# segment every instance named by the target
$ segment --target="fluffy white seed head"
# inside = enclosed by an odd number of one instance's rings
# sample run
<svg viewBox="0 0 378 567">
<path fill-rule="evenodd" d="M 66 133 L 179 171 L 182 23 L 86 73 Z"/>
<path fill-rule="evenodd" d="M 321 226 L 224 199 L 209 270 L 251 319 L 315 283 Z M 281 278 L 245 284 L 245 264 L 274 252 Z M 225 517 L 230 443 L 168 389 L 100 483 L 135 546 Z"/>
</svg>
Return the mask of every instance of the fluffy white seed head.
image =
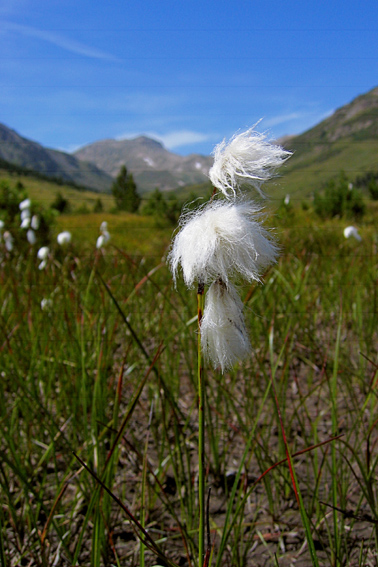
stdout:
<svg viewBox="0 0 378 567">
<path fill-rule="evenodd" d="M 27 198 L 28 199 L 26 199 L 19 203 L 19 209 L 22 211 L 28 209 L 30 209 L 31 205 L 31 200 Z"/>
<path fill-rule="evenodd" d="M 214 163 L 209 172 L 211 183 L 228 198 L 235 196 L 237 189 L 244 185 L 254 188 L 262 195 L 261 184 L 273 176 L 276 170 L 284 161 L 290 157 L 291 153 L 279 146 L 266 141 L 266 134 L 257 132 L 253 127 L 242 133 L 234 135 L 228 143 L 224 140 L 216 146 L 213 152 L 214 158 Z"/>
<path fill-rule="evenodd" d="M 230 284 L 226 284 L 220 280 L 213 282 L 208 291 L 206 296 L 204 313 L 201 322 L 201 343 L 203 352 L 206 359 L 211 361 L 215 368 L 220 366 L 223 372 L 227 369 L 232 367 L 236 362 L 244 359 L 251 352 L 251 347 L 243 315 L 243 304 L 239 297 L 235 288 Z"/>
<path fill-rule="evenodd" d="M 10 253 L 13 249 L 13 244 L 14 240 L 12 235 L 9 231 L 5 231 L 3 235 L 4 243 L 5 245 L 5 247 Z"/>
<path fill-rule="evenodd" d="M 189 288 L 197 281 L 208 283 L 220 278 L 226 283 L 233 277 L 241 277 L 248 281 L 259 280 L 262 271 L 276 261 L 278 250 L 268 231 L 263 228 L 260 222 L 261 210 L 249 200 L 240 200 L 235 202 L 223 201 L 213 201 L 200 210 L 183 214 L 180 220 L 181 227 L 174 240 L 168 258 L 175 281 L 180 264 L 185 282 Z"/>
<path fill-rule="evenodd" d="M 49 248 L 46 246 L 44 246 L 40 248 L 37 253 L 37 257 L 41 260 L 45 260 L 48 258 L 49 252 Z"/>
<path fill-rule="evenodd" d="M 105 246 L 109 241 L 111 237 L 110 238 L 110 233 L 106 230 L 104 230 L 101 235 L 97 238 L 96 247 L 98 249 L 99 249 Z"/>
<path fill-rule="evenodd" d="M 38 216 L 39 215 L 33 215 L 33 217 L 31 219 L 31 225 L 32 229 L 37 230 L 39 229 L 40 224 L 40 220 Z"/>
<path fill-rule="evenodd" d="M 72 237 L 70 232 L 68 231 L 64 231 L 60 233 L 59 233 L 57 237 L 57 240 L 58 244 L 62 246 L 67 244 L 70 243 Z"/>
<path fill-rule="evenodd" d="M 102 248 L 105 244 L 104 236 L 101 234 L 97 239 L 96 244 L 96 248 L 98 249 Z"/>
<path fill-rule="evenodd" d="M 107 221 L 103 221 L 100 226 L 100 232 L 106 232 L 108 229 L 108 225 Z"/>
<path fill-rule="evenodd" d="M 30 228 L 27 232 L 27 239 L 30 244 L 33 245 L 36 243 L 36 237 L 35 232 L 31 229 Z"/>
<path fill-rule="evenodd" d="M 30 227 L 30 217 L 25 217 L 22 221 L 20 227 L 22 229 L 26 229 Z"/>
<path fill-rule="evenodd" d="M 44 311 L 48 311 L 53 308 L 53 303 L 52 299 L 48 298 L 43 298 L 41 301 L 41 309 Z"/>
<path fill-rule="evenodd" d="M 31 214 L 30 209 L 26 208 L 28 209 L 23 209 L 21 212 L 21 221 L 23 221 L 27 219 L 30 221 Z"/>
<path fill-rule="evenodd" d="M 356 228 L 353 226 L 349 226 L 344 229 L 344 237 L 347 238 L 354 237 L 356 240 L 361 241 L 362 239 Z"/>
</svg>

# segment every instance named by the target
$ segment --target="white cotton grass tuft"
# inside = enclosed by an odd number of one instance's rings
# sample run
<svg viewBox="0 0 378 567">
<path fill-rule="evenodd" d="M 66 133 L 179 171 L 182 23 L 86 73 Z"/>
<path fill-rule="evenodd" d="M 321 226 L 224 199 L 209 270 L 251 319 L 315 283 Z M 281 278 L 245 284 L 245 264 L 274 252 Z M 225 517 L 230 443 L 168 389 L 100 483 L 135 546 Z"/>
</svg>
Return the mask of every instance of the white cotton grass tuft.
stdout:
<svg viewBox="0 0 378 567">
<path fill-rule="evenodd" d="M 31 219 L 31 228 L 35 230 L 38 230 L 40 225 L 40 220 L 38 216 L 39 215 L 33 215 Z"/>
<path fill-rule="evenodd" d="M 200 324 L 202 349 L 205 359 L 210 360 L 215 367 L 221 366 L 222 372 L 232 367 L 236 362 L 244 359 L 251 352 L 251 347 L 247 330 L 245 325 L 243 311 L 243 304 L 234 286 L 230 283 L 226 284 L 221 280 L 214 281 L 208 291 L 206 296 L 204 313 Z"/>
<path fill-rule="evenodd" d="M 29 219 L 29 223 L 30 221 L 31 214 L 30 209 L 27 208 L 22 210 L 20 216 L 21 216 L 21 220 L 22 222 L 26 220 L 27 219 Z"/>
<path fill-rule="evenodd" d="M 57 237 L 57 241 L 59 245 L 63 246 L 70 243 L 72 238 L 72 236 L 70 232 L 68 231 L 64 231 L 60 233 L 59 233 Z"/>
<path fill-rule="evenodd" d="M 46 246 L 44 246 L 40 248 L 37 253 L 37 257 L 41 260 L 42 260 L 38 267 L 40 269 L 38 270 L 42 270 L 46 267 L 48 259 L 49 253 L 49 248 Z"/>
<path fill-rule="evenodd" d="M 108 223 L 105 221 L 103 221 L 100 226 L 100 235 L 97 239 L 96 244 L 96 248 L 99 249 L 103 247 L 109 242 L 111 237 L 109 232 L 108 231 Z"/>
<path fill-rule="evenodd" d="M 29 229 L 27 232 L 27 239 L 30 245 L 34 245 L 35 244 L 37 239 L 35 233 L 32 229 Z"/>
<path fill-rule="evenodd" d="M 42 311 L 48 311 L 52 309 L 53 305 L 53 300 L 50 298 L 43 298 L 41 301 L 41 307 Z"/>
<path fill-rule="evenodd" d="M 5 231 L 3 235 L 4 242 L 6 250 L 9 252 L 10 252 L 13 250 L 13 246 L 14 240 L 12 235 L 9 231 Z"/>
<path fill-rule="evenodd" d="M 99 249 L 103 247 L 108 243 L 110 239 L 110 235 L 108 231 L 104 231 L 97 239 L 96 244 L 96 248 Z"/>
<path fill-rule="evenodd" d="M 47 258 L 49 254 L 49 248 L 50 247 L 44 246 L 40 248 L 37 253 L 37 257 L 42 260 L 48 259 Z"/>
<path fill-rule="evenodd" d="M 345 228 L 343 232 L 345 238 L 349 239 L 347 238 L 354 237 L 358 242 L 362 241 L 362 238 L 358 232 L 358 230 L 353 226 L 349 226 Z"/>
<path fill-rule="evenodd" d="M 233 202 L 227 201 L 212 201 L 203 208 L 183 215 L 180 220 L 181 227 L 174 240 L 168 258 L 175 282 L 180 264 L 181 265 L 185 284 L 191 288 L 196 281 L 206 284 L 220 278 L 226 283 L 233 277 L 240 277 L 248 281 L 259 281 L 263 270 L 276 261 L 278 249 L 269 232 L 263 228 L 259 221 L 261 217 L 261 209 L 252 202 L 245 199 Z"/>
<path fill-rule="evenodd" d="M 252 187 L 262 195 L 261 184 L 273 177 L 277 168 L 281 166 L 290 156 L 291 152 L 284 149 L 280 146 L 270 143 L 267 139 L 266 134 L 257 132 L 253 127 L 244 132 L 233 136 L 229 142 L 223 141 L 215 147 L 213 152 L 214 158 L 214 163 L 209 172 L 210 179 L 215 188 L 222 192 L 228 198 L 235 197 L 237 189 L 244 185 Z"/>
<path fill-rule="evenodd" d="M 30 209 L 31 205 L 31 200 L 28 198 L 19 203 L 19 209 L 22 211 L 29 209 Z"/>
<path fill-rule="evenodd" d="M 20 227 L 22 229 L 28 229 L 30 226 L 30 217 L 25 217 L 22 221 Z"/>
</svg>

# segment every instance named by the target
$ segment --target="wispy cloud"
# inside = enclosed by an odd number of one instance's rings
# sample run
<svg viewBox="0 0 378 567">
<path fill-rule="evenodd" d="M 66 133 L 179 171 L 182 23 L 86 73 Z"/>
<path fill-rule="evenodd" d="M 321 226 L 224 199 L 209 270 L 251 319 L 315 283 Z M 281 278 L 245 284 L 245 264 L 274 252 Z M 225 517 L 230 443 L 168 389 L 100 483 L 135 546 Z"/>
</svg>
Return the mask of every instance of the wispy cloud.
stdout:
<svg viewBox="0 0 378 567">
<path fill-rule="evenodd" d="M 1 24 L 3 32 L 8 31 L 16 33 L 25 36 L 31 37 L 48 42 L 67 51 L 83 56 L 96 59 L 117 61 L 117 58 L 111 54 L 97 49 L 62 35 L 58 33 L 39 29 L 29 26 L 3 21 Z"/>
<path fill-rule="evenodd" d="M 283 127 L 288 131 L 285 133 L 296 134 L 302 132 L 332 115 L 334 111 L 332 110 L 320 112 L 312 110 L 308 111 L 305 110 L 296 112 L 279 114 L 263 120 L 262 124 L 270 128 L 274 128 L 281 131 Z M 282 136 L 282 133 L 278 134 Z"/>
<path fill-rule="evenodd" d="M 293 112 L 291 113 L 278 115 L 267 119 L 264 119 L 263 124 L 269 127 L 280 125 L 296 120 L 301 119 L 305 116 L 305 113 L 297 112 Z"/>
<path fill-rule="evenodd" d="M 166 148 L 171 149 L 189 145 L 208 141 L 213 139 L 213 135 L 189 130 L 180 130 L 174 131 L 165 134 L 161 134 L 154 132 L 132 133 L 127 133 L 117 137 L 118 140 L 127 139 L 131 139 L 138 136 L 143 135 L 150 137 L 163 143 Z"/>
</svg>

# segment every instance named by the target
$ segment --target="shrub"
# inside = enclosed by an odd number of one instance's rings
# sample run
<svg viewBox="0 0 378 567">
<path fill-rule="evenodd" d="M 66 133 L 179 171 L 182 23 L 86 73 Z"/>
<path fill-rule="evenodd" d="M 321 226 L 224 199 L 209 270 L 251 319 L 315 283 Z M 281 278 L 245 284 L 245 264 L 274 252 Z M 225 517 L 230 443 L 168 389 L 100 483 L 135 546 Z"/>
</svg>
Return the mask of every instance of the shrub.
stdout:
<svg viewBox="0 0 378 567">
<path fill-rule="evenodd" d="M 56 210 L 60 213 L 66 213 L 70 211 L 71 207 L 68 199 L 63 196 L 61 192 L 57 192 L 55 199 L 51 205 L 51 208 Z"/>
<path fill-rule="evenodd" d="M 162 192 L 157 188 L 146 201 L 142 208 L 142 214 L 154 216 L 157 224 L 164 224 L 168 223 L 174 225 L 176 224 L 181 210 L 181 206 L 177 199 L 172 195 L 169 195 L 167 199 Z"/>
<path fill-rule="evenodd" d="M 368 184 L 368 188 L 369 192 L 370 195 L 373 200 L 378 200 L 378 182 L 377 178 L 371 178 Z"/>
<path fill-rule="evenodd" d="M 345 216 L 348 217 L 358 218 L 362 217 L 365 211 L 365 205 L 362 198 L 361 192 L 353 186 L 348 179 L 344 172 L 341 172 L 338 178 L 330 179 L 326 184 L 323 190 L 314 194 L 314 210 L 322 219 L 337 217 L 341 218 Z"/>
<path fill-rule="evenodd" d="M 101 199 L 99 198 L 97 198 L 94 204 L 93 208 L 93 212 L 95 213 L 99 213 L 103 212 L 103 204 Z"/>
</svg>

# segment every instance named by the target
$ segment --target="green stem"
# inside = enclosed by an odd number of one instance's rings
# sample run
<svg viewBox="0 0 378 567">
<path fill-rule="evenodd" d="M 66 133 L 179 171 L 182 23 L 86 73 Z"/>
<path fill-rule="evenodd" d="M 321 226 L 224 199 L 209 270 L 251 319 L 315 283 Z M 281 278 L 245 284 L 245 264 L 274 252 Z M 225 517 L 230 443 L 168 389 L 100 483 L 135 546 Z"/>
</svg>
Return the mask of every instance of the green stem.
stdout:
<svg viewBox="0 0 378 567">
<path fill-rule="evenodd" d="M 203 566 L 205 554 L 205 518 L 206 514 L 205 507 L 205 418 L 204 414 L 205 402 L 204 376 L 202 360 L 201 337 L 200 327 L 203 312 L 204 298 L 204 286 L 200 283 L 198 286 L 197 298 L 198 308 L 198 411 L 199 433 L 198 455 L 199 473 L 199 562 L 199 567 Z"/>
</svg>

